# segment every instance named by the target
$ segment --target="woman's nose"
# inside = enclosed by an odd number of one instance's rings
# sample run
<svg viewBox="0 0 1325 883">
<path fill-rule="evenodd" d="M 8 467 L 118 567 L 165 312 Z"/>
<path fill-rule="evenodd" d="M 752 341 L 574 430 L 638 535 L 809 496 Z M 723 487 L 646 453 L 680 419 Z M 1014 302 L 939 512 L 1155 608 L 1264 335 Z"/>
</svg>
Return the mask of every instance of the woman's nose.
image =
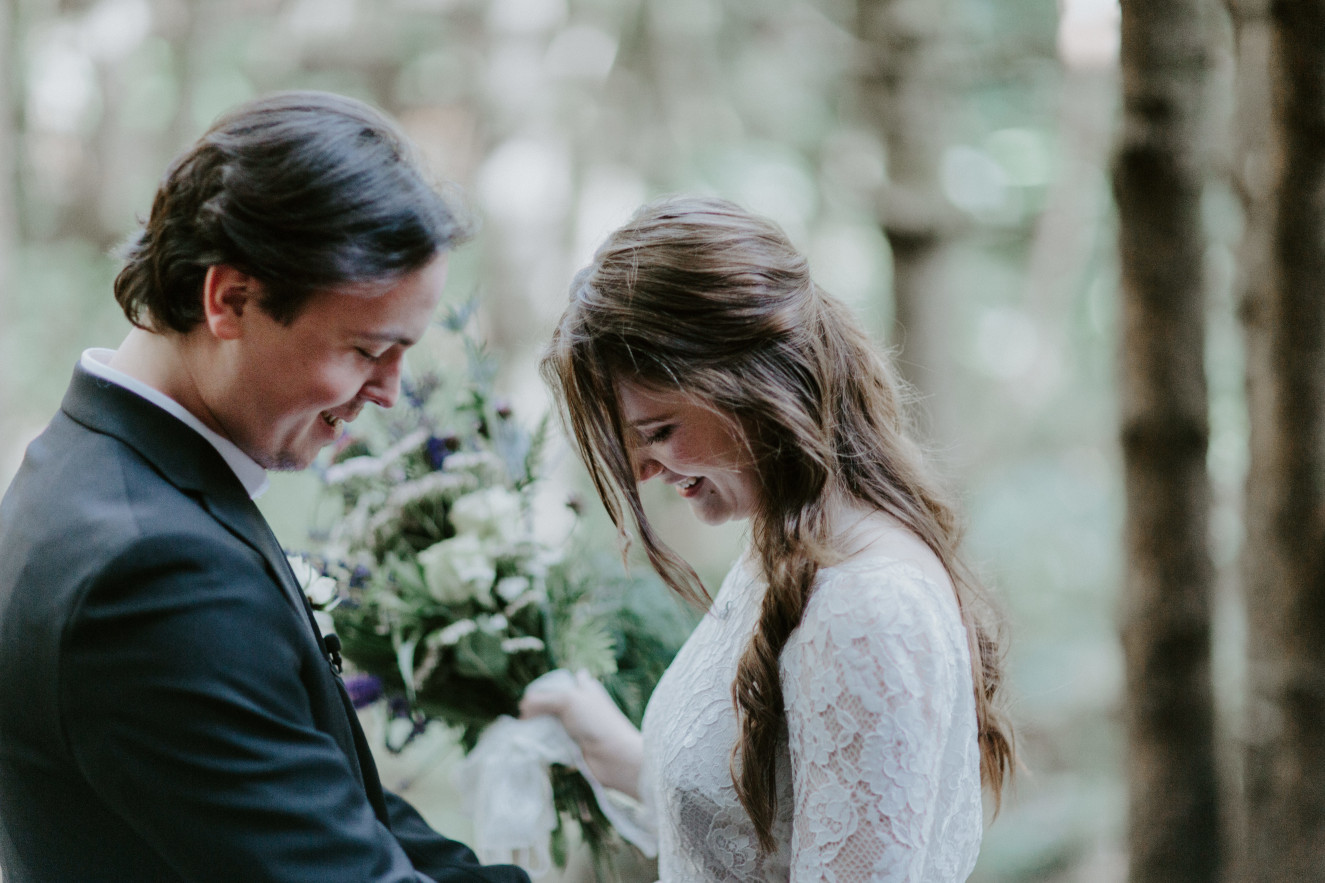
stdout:
<svg viewBox="0 0 1325 883">
<path fill-rule="evenodd" d="M 651 458 L 645 458 L 637 459 L 635 467 L 636 477 L 638 483 L 642 483 L 660 474 L 663 470 L 662 465 L 657 461 Z"/>
</svg>

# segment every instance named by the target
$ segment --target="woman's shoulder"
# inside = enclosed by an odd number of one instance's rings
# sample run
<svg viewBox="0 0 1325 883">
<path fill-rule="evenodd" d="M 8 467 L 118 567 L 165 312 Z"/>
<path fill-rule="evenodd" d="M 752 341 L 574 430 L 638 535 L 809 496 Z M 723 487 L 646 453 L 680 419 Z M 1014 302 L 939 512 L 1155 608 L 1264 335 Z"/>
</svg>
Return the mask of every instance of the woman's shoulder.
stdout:
<svg viewBox="0 0 1325 883">
<path fill-rule="evenodd" d="M 921 613 L 943 620 L 959 616 L 954 589 L 945 571 L 926 566 L 926 562 L 907 557 L 897 557 L 887 552 L 877 551 L 856 556 L 821 569 L 802 621 L 817 619 L 830 621 L 840 617 L 859 622 L 866 621 L 878 624 L 881 619 L 892 621 L 911 618 Z"/>
<path fill-rule="evenodd" d="M 914 533 L 882 513 L 874 512 L 857 519 L 844 534 L 845 556 L 821 569 L 803 614 L 800 630 L 802 640 L 827 631 L 865 636 L 869 641 L 890 640 L 890 636 L 913 642 L 919 635 L 928 634 L 940 645 L 963 628 L 954 585 L 938 555 Z"/>
</svg>

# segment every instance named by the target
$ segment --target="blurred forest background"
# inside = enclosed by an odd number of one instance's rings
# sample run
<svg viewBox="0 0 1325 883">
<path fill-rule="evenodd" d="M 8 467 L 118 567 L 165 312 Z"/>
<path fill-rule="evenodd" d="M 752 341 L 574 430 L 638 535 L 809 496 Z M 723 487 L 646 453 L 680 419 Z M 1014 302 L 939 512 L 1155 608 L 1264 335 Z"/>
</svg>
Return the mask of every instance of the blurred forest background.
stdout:
<svg viewBox="0 0 1325 883">
<path fill-rule="evenodd" d="M 1120 235 L 1110 179 L 1121 105 L 1117 0 L 253 0 L 5 0 L 0 7 L 0 486 L 13 475 L 26 445 L 54 411 L 80 350 L 117 344 L 128 327 L 111 296 L 115 246 L 136 226 L 169 159 L 233 103 L 276 88 L 323 88 L 358 96 L 394 114 L 424 149 L 438 175 L 459 184 L 482 228 L 453 259 L 452 302 L 478 297 L 482 334 L 503 365 L 500 386 L 526 418 L 546 410 L 548 398 L 532 369 L 575 273 L 601 238 L 645 199 L 667 192 L 718 193 L 775 218 L 807 253 L 819 283 L 852 305 L 881 344 L 891 346 L 920 394 L 921 432 L 967 507 L 969 556 L 1002 598 L 1009 624 L 1012 710 L 1026 767 L 987 834 L 976 881 L 1114 881 L 1128 876 L 1125 670 L 1120 628 L 1125 567 L 1123 452 L 1119 442 Z M 1216 746 L 1224 790 L 1235 789 L 1243 715 L 1245 622 L 1236 582 L 1248 427 L 1235 288 L 1243 212 L 1232 172 L 1235 35 L 1222 7 L 1211 5 L 1193 25 L 1203 37 L 1201 145 L 1208 174 L 1199 196 L 1208 415 Z M 738 549 L 739 530 L 696 530 L 674 499 L 650 497 L 650 508 L 669 515 L 668 535 L 714 588 Z M 308 477 L 280 476 L 262 503 L 287 545 L 301 546 L 317 489 Z M 418 799 L 442 827 L 465 834 L 443 784 Z"/>
</svg>

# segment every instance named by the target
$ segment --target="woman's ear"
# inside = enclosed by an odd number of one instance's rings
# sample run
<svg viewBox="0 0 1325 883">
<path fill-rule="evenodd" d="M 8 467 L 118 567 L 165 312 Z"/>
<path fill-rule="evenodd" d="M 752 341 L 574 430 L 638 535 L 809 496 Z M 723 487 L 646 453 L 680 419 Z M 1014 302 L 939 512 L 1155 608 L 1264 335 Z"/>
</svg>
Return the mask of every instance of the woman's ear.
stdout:
<svg viewBox="0 0 1325 883">
<path fill-rule="evenodd" d="M 261 290 L 260 283 L 253 277 L 229 265 L 219 264 L 208 267 L 203 281 L 202 290 L 205 323 L 213 336 L 223 340 L 235 339 L 242 336 L 244 311 L 257 308 Z"/>
</svg>

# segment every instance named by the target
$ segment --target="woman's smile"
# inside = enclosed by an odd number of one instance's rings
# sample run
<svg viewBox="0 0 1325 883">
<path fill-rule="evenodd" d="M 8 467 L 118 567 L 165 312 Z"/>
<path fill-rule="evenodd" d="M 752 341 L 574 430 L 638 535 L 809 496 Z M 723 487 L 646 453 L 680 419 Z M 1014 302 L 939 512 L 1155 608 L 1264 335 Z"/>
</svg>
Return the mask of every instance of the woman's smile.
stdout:
<svg viewBox="0 0 1325 883">
<path fill-rule="evenodd" d="M 680 496 L 690 502 L 698 518 L 710 524 L 751 517 L 758 504 L 758 477 L 746 441 L 735 418 L 681 392 L 657 389 L 630 382 L 621 382 L 617 387 L 623 422 L 632 429 L 631 454 L 637 480 L 642 483 L 656 476 L 675 488 Z"/>
</svg>

